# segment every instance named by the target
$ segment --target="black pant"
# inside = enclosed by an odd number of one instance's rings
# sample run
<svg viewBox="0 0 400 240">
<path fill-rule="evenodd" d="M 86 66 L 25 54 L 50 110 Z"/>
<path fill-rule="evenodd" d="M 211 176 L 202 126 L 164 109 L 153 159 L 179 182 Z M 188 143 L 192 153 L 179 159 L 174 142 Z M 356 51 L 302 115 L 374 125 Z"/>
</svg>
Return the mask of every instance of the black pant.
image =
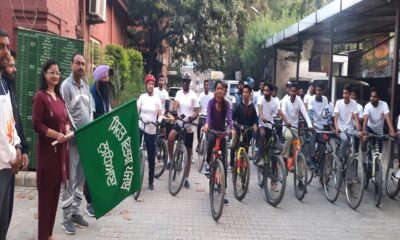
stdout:
<svg viewBox="0 0 400 240">
<path fill-rule="evenodd" d="M 2 169 L 0 172 L 0 240 L 5 240 L 6 238 L 11 219 L 13 203 L 14 193 L 14 181 L 15 177 L 11 169 Z"/>
<path fill-rule="evenodd" d="M 214 147 L 216 143 L 216 137 L 214 133 L 210 133 L 210 131 L 207 135 L 207 156 L 206 160 L 208 164 L 210 164 L 211 158 L 212 152 L 213 154 Z M 227 179 L 226 152 L 226 139 L 224 138 L 222 138 L 220 144 L 220 150 L 222 154 L 222 160 L 224 168 L 225 178 L 225 185 L 227 188 Z"/>
<path fill-rule="evenodd" d="M 206 122 L 206 118 L 202 117 L 199 117 L 197 128 L 197 134 L 198 144 L 200 144 L 201 138 L 200 140 L 201 134 L 201 129 L 205 123 Z"/>
<path fill-rule="evenodd" d="M 91 204 L 92 203 L 92 199 L 91 196 L 87 182 L 86 180 L 84 186 L 84 192 L 83 190 L 85 197 L 85 198 L 88 204 Z"/>
<path fill-rule="evenodd" d="M 156 147 L 155 143 L 156 139 L 156 134 L 148 134 L 140 130 L 140 142 L 142 139 L 143 133 L 144 135 L 144 139 L 147 151 L 148 160 L 149 168 L 149 184 L 153 184 L 154 180 L 155 162 Z"/>
<path fill-rule="evenodd" d="M 230 166 L 233 167 L 235 160 L 235 154 L 239 146 L 239 140 L 241 136 L 241 132 L 239 128 L 236 128 L 236 136 L 232 139 L 232 143 L 230 149 L 231 149 L 230 154 Z M 246 147 L 246 151 L 248 151 L 248 147 L 250 144 L 250 143 L 252 136 L 252 132 L 251 130 L 247 130 L 247 132 L 245 132 L 245 136 L 243 136 L 243 140 Z"/>
</svg>

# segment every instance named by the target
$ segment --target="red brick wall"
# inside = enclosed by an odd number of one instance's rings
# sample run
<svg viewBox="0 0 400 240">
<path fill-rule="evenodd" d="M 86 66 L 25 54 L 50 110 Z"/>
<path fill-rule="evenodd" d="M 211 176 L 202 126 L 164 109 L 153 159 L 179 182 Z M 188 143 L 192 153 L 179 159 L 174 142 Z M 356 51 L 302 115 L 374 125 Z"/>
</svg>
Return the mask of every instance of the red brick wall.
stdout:
<svg viewBox="0 0 400 240">
<path fill-rule="evenodd" d="M 16 27 L 22 27 L 52 33 L 66 37 L 77 38 L 84 38 L 85 42 L 89 42 L 91 36 L 102 43 L 102 47 L 111 43 L 126 46 L 126 20 L 125 15 L 121 13 L 121 9 L 113 7 L 115 1 L 108 1 L 107 18 L 106 23 L 93 25 L 84 24 L 83 28 L 84 36 L 77 30 L 78 16 L 78 9 L 83 9 L 83 6 L 78 6 L 80 0 L 25 0 L 19 1 L 11 0 L 12 7 L 10 1 L 0 0 L 0 28 L 5 30 L 10 34 L 11 46 L 12 50 L 16 48 Z M 14 18 L 12 8 L 13 7 L 16 18 Z M 37 14 L 36 21 L 34 21 L 36 13 L 37 8 Z M 121 35 L 121 25 L 124 29 Z"/>
</svg>

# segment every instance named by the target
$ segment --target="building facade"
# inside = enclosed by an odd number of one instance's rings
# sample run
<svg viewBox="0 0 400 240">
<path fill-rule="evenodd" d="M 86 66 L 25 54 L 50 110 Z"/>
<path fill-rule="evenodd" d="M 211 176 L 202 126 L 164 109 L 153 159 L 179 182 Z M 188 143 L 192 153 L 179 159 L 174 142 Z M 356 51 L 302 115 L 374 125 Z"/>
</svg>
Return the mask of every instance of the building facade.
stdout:
<svg viewBox="0 0 400 240">
<path fill-rule="evenodd" d="M 28 0 L 16 1 L 0 0 L 0 27 L 10 33 L 11 49 L 16 49 L 17 41 L 17 29 L 19 27 L 51 33 L 61 36 L 85 40 L 85 47 L 95 44 L 104 48 L 107 44 L 118 44 L 126 47 L 128 35 L 127 28 L 132 22 L 126 5 L 125 0 Z"/>
</svg>

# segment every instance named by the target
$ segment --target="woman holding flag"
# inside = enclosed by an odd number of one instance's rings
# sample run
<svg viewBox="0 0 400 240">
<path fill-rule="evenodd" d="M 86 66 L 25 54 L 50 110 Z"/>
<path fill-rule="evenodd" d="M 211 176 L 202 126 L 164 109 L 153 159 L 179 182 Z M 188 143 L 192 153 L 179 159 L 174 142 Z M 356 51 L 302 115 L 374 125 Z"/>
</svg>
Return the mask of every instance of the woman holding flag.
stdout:
<svg viewBox="0 0 400 240">
<path fill-rule="evenodd" d="M 38 240 L 45 240 L 52 239 L 52 235 L 57 208 L 59 197 L 61 183 L 65 182 L 68 178 L 68 137 L 66 136 L 70 131 L 70 125 L 65 104 L 60 93 L 60 75 L 58 63 L 53 60 L 48 60 L 43 67 L 40 77 L 40 88 L 35 94 L 33 100 L 32 115 L 33 127 L 38 135 L 37 150 L 37 161 L 36 168 L 37 172 L 38 206 Z M 57 140 L 59 144 L 52 146 L 53 140 Z"/>
<path fill-rule="evenodd" d="M 156 137 L 156 126 L 149 122 L 157 122 L 159 116 L 160 116 L 162 108 L 161 101 L 158 96 L 154 95 L 154 88 L 155 78 L 152 74 L 148 74 L 145 78 L 145 83 L 147 92 L 141 95 L 137 101 L 137 106 L 139 117 L 140 138 L 141 140 L 144 133 L 144 139 L 146 146 L 148 158 L 149 168 L 149 189 L 154 191 L 154 179 L 155 161 L 156 147 L 155 143 Z M 144 124 L 149 123 L 151 124 Z"/>
</svg>

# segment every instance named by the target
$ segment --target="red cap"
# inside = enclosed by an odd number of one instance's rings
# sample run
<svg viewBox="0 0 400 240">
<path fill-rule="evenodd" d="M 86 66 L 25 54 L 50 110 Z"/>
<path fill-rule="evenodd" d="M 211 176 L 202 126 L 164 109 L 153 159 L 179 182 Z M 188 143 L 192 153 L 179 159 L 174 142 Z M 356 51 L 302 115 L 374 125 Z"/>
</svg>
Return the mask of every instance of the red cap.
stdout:
<svg viewBox="0 0 400 240">
<path fill-rule="evenodd" d="M 148 74 L 147 76 L 146 74 L 145 80 L 145 84 L 146 86 L 148 82 L 153 81 L 153 84 L 155 82 L 155 78 L 152 74 Z"/>
</svg>

